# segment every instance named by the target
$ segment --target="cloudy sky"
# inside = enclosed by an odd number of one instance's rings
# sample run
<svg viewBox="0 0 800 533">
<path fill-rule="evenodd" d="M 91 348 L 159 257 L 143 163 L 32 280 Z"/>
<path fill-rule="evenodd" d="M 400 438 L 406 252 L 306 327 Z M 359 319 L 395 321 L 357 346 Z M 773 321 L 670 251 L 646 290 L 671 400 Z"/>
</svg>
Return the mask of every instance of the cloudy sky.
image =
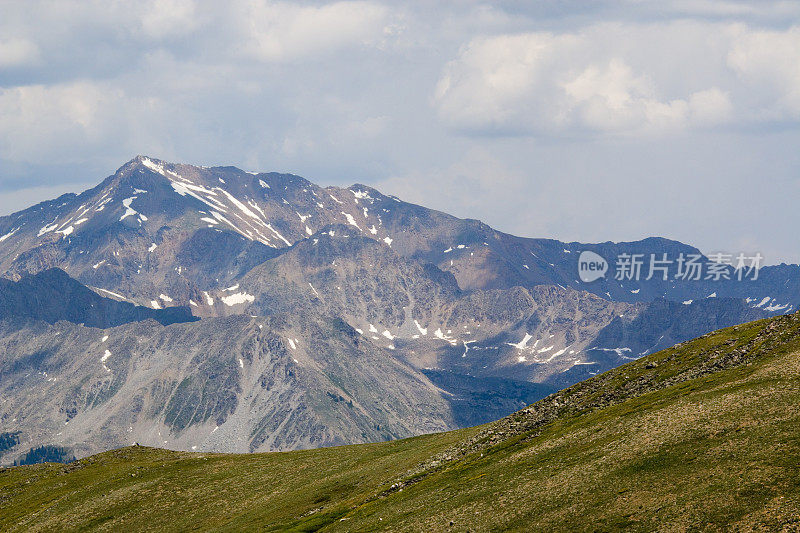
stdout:
<svg viewBox="0 0 800 533">
<path fill-rule="evenodd" d="M 800 2 L 715 0 L 537 1 L 302 2 L 169 0 L 145 1 L 0 1 L 0 215 L 67 191 L 78 191 L 95 184 L 138 153 L 171 161 L 296 173 L 321 184 L 365 183 L 403 198 L 464 217 L 477 218 L 509 233 L 574 241 L 630 240 L 656 235 L 679 239 L 709 252 L 762 252 L 770 263 L 800 261 Z"/>
</svg>

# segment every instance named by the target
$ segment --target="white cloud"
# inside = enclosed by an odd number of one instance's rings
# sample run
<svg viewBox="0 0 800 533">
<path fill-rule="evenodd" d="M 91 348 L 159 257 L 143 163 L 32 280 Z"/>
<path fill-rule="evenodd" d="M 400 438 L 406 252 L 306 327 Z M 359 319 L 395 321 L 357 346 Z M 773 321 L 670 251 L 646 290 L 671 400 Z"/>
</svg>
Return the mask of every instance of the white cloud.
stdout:
<svg viewBox="0 0 800 533">
<path fill-rule="evenodd" d="M 736 26 L 731 33 L 735 41 L 727 57 L 727 64 L 740 75 L 744 82 L 754 88 L 767 110 L 774 113 L 773 117 L 778 118 L 784 111 L 800 118 L 800 26 L 795 26 L 785 31 L 751 31 L 742 26 Z"/>
<path fill-rule="evenodd" d="M 747 124 L 764 119 L 766 112 L 775 108 L 800 114 L 800 31 L 796 28 L 780 31 L 759 31 L 740 24 L 679 21 L 667 24 L 598 24 L 571 33 L 538 32 L 474 38 L 443 70 L 434 95 L 434 104 L 441 119 L 450 127 L 466 133 L 513 135 L 631 135 L 671 133 L 726 124 Z"/>
<path fill-rule="evenodd" d="M 157 100 L 132 98 L 119 86 L 107 83 L 86 81 L 53 85 L 30 85 L 7 88 L 0 88 L 0 115 L 4 118 L 0 123 L 0 157 L 9 161 L 26 162 L 45 161 L 51 164 L 93 158 L 97 152 L 128 144 L 130 137 L 142 122 L 158 123 L 150 118 L 158 117 L 150 109 Z"/>
<path fill-rule="evenodd" d="M 592 129 L 604 131 L 636 130 L 650 126 L 671 128 L 683 125 L 688 106 L 682 99 L 663 103 L 656 98 L 653 84 L 643 75 L 636 75 L 629 65 L 614 57 L 606 66 L 590 65 L 575 77 L 563 84 L 563 90 L 568 98 L 566 108 L 569 114 L 576 115 L 579 122 Z"/>
<path fill-rule="evenodd" d="M 572 36 L 555 36 L 548 33 L 520 34 L 475 39 L 462 49 L 457 59 L 448 63 L 435 91 L 435 99 L 440 115 L 454 126 L 466 129 L 527 129 L 527 125 L 518 123 L 521 112 L 527 115 L 523 120 L 535 119 L 544 113 L 544 108 L 555 104 L 551 90 L 553 81 L 549 76 L 558 60 L 557 51 L 572 48 L 576 39 Z"/>
<path fill-rule="evenodd" d="M 652 81 L 642 75 L 637 76 L 628 65 L 618 59 L 612 59 L 609 64 L 601 68 L 596 65 L 590 66 L 575 78 L 562 86 L 569 99 L 568 110 L 577 116 L 580 123 L 596 131 L 662 132 L 680 130 L 692 125 L 712 125 L 727 119 L 731 111 L 731 103 L 726 93 L 715 87 L 692 93 L 685 99 L 659 101 Z"/>
<path fill-rule="evenodd" d="M 33 63 L 39 59 L 39 51 L 35 44 L 25 39 L 14 38 L 0 40 L 0 68 L 14 67 Z"/>
<path fill-rule="evenodd" d="M 145 35 L 151 38 L 161 38 L 178 35 L 184 35 L 198 26 L 196 6 L 193 0 L 152 0 L 142 4 L 139 13 L 139 19 Z"/>
<path fill-rule="evenodd" d="M 331 3 L 319 6 L 305 6 L 288 3 L 256 0 L 249 3 L 244 22 L 250 37 L 247 50 L 255 56 L 265 61 L 285 61 L 322 53 L 328 55 L 348 46 L 374 45 L 380 42 L 389 27 L 389 10 L 380 4 L 360 1 Z"/>
</svg>

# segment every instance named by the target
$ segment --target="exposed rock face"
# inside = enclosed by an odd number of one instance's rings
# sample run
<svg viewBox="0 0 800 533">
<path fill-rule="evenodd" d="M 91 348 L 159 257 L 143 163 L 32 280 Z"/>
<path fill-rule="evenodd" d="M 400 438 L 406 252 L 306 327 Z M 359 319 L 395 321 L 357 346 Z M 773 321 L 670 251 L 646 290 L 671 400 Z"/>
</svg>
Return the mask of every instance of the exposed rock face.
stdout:
<svg viewBox="0 0 800 533">
<path fill-rule="evenodd" d="M 363 185 L 323 188 L 295 175 L 269 173 L 253 174 L 231 167 L 208 168 L 171 164 L 140 155 L 92 190 L 43 203 L 0 220 L 0 346 L 3 402 L 0 406 L 0 432 L 20 430 L 29 442 L 76 446 L 81 455 L 134 441 L 183 449 L 242 451 L 298 448 L 394 438 L 488 421 L 511 412 L 553 391 L 628 361 L 715 329 L 795 309 L 800 301 L 800 267 L 765 267 L 756 281 L 616 280 L 612 274 L 588 284 L 578 280 L 578 255 L 588 249 L 610 260 L 621 252 L 660 256 L 699 253 L 690 246 L 664 239 L 590 245 L 510 236 L 475 220 L 465 220 L 404 202 Z"/>
<path fill-rule="evenodd" d="M 240 315 L 166 326 L 150 320 L 103 329 L 90 328 L 62 321 L 52 325 L 37 321 L 0 319 L 0 352 L 6 354 L 0 363 L 0 394 L 3 398 L 0 427 L 22 431 L 21 449 L 35 442 L 50 442 L 74 448 L 80 456 L 136 442 L 166 448 L 245 452 L 303 448 L 392 439 L 456 427 L 448 405 L 438 389 L 422 374 L 351 332 L 343 322 L 306 315 L 298 325 L 290 317 L 253 318 Z"/>
</svg>

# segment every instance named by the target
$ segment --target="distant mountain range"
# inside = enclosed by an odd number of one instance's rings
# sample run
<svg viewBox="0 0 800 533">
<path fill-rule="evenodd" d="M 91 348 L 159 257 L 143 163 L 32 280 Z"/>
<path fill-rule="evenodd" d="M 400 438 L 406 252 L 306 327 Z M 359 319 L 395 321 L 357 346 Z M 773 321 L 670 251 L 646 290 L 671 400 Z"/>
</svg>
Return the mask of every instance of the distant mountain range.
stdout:
<svg viewBox="0 0 800 533">
<path fill-rule="evenodd" d="M 665 281 L 659 267 L 693 257 L 706 266 L 709 260 L 691 246 L 657 237 L 629 243 L 582 244 L 511 236 L 474 220 L 465 220 L 405 202 L 363 185 L 322 188 L 298 176 L 173 164 L 139 155 L 93 189 L 79 195 L 69 194 L 0 219 L 0 370 L 0 432 L 20 432 L 20 443 L 0 459 L 7 464 L 31 447 L 46 443 L 71 448 L 80 456 L 133 442 L 184 450 L 250 451 L 302 448 L 391 439 L 485 422 L 506 415 L 556 390 L 626 362 L 716 329 L 794 310 L 800 306 L 800 266 L 766 266 L 742 280 L 732 265 L 716 268 L 719 279 L 676 280 L 671 270 Z M 607 262 L 606 277 L 586 283 L 579 276 L 579 257 L 590 251 Z M 641 275 L 614 279 L 618 257 L 640 259 Z"/>
</svg>

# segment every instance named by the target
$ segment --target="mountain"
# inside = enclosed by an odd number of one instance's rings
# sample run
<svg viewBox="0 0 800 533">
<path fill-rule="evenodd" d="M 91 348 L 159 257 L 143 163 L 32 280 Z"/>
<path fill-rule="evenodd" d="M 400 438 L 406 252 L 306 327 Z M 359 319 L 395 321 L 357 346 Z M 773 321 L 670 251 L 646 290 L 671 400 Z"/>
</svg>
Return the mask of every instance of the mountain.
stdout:
<svg viewBox="0 0 800 533">
<path fill-rule="evenodd" d="M 198 311 L 208 312 L 200 290 L 228 287 L 256 265 L 299 242 L 315 238 L 329 224 L 344 224 L 402 257 L 452 273 L 462 290 L 558 285 L 592 293 L 613 301 L 648 302 L 660 297 L 676 301 L 698 300 L 709 296 L 742 298 L 771 311 L 790 312 L 800 304 L 800 265 L 762 267 L 756 280 L 737 281 L 729 268 L 726 275 L 734 279 L 662 280 L 659 272 L 647 281 L 651 255 L 677 261 L 679 255 L 700 254 L 696 248 L 658 237 L 627 243 L 583 244 L 517 237 L 500 232 L 476 220 L 464 220 L 391 197 L 364 185 L 322 188 L 294 174 L 250 173 L 231 167 L 199 167 L 170 163 L 139 155 L 97 186 L 79 195 L 69 194 L 0 219 L 0 274 L 11 279 L 51 267 L 60 267 L 84 284 L 120 294 L 143 305 L 197 304 Z M 581 251 L 594 251 L 612 263 L 620 254 L 643 255 L 642 280 L 616 280 L 612 274 L 589 284 L 578 280 L 578 261 Z"/>
<path fill-rule="evenodd" d="M 636 310 L 622 303 L 611 305 L 595 296 L 553 287 L 528 290 L 475 292 L 464 298 L 450 277 L 402 262 L 407 278 L 400 278 L 401 268 L 380 267 L 394 276 L 387 287 L 406 286 L 394 299 L 411 294 L 417 302 L 435 295 L 437 275 L 446 284 L 416 323 L 409 327 L 402 306 L 369 309 L 374 288 L 359 298 L 335 299 L 339 287 L 347 287 L 348 276 L 319 286 L 337 288 L 329 301 L 326 293 L 303 300 L 309 291 L 299 282 L 289 286 L 290 273 L 304 272 L 293 259 L 289 264 L 267 262 L 241 282 L 256 295 L 246 314 L 176 320 L 175 313 L 186 308 L 150 309 L 101 297 L 55 269 L 5 284 L 5 294 L 34 294 L 29 306 L 10 306 L 0 321 L 0 392 L 6 400 L 0 407 L 0 428 L 22 436 L 12 452 L 41 443 L 72 449 L 78 457 L 136 442 L 173 449 L 246 452 L 305 448 L 392 439 L 477 424 L 496 419 L 574 382 L 638 356 L 640 348 L 684 339 L 694 328 L 712 328 L 717 322 L 738 323 L 757 312 L 739 303 L 714 298 L 688 305 L 659 301 Z M 583 354 L 563 358 L 534 342 L 500 342 L 514 330 L 535 332 L 555 344 L 571 339 Z M 395 318 L 418 333 L 401 341 L 401 331 L 386 320 L 373 320 L 397 333 L 358 330 L 346 322 L 371 311 Z M 428 334 L 418 321 L 440 320 L 446 327 L 464 324 L 476 330 L 473 343 L 457 346 L 448 333 Z M 338 237 L 345 246 L 359 245 L 358 236 Z M 323 250 L 322 264 L 328 264 L 322 239 L 308 251 Z M 361 286 L 364 277 L 355 272 L 348 280 Z M 318 280 L 308 269 L 305 279 Z M 637 350 L 617 348 L 626 343 Z M 632 318 L 619 318 L 620 309 Z M 437 360 L 437 368 L 423 366 Z M 581 364 L 577 357 L 592 358 Z M 394 301 L 384 294 L 382 302 Z"/>
<path fill-rule="evenodd" d="M 446 399 L 424 374 L 361 337 L 341 319 L 313 313 L 273 315 L 266 317 L 243 315 L 175 320 L 180 308 L 154 310 L 100 297 L 56 269 L 23 278 L 17 283 L 4 281 L 0 295 L 33 294 L 28 306 L 4 299 L 0 321 L 0 392 L 3 397 L 0 428 L 20 437 L 0 455 L 36 443 L 72 447 L 79 457 L 136 442 L 178 449 L 197 449 L 244 452 L 315 447 L 393 439 L 457 427 Z"/>
<path fill-rule="evenodd" d="M 198 320 L 187 307 L 173 307 L 158 310 L 102 297 L 71 278 L 63 270 L 52 268 L 33 275 L 25 274 L 17 283 L 4 279 L 0 279 L 0 320 L 13 317 L 40 320 L 53 324 L 58 321 L 62 320 L 97 328 L 108 328 L 136 321 L 152 319 L 164 325 Z"/>
<path fill-rule="evenodd" d="M 212 530 L 362 531 L 367 530 L 433 531 L 564 530 L 747 530 L 788 531 L 796 529 L 800 495 L 797 478 L 800 390 L 796 376 L 800 357 L 800 313 L 725 329 L 636 360 L 561 391 L 499 421 L 478 427 L 384 443 L 269 454 L 239 455 L 176 452 L 138 446 L 111 451 L 66 465 L 46 464 L 0 470 L 0 528 L 10 531 L 38 529 Z"/>
<path fill-rule="evenodd" d="M 487 422 L 512 412 L 556 390 L 715 329 L 791 311 L 800 303 L 800 267 L 784 265 L 759 269 L 757 279 L 736 280 L 737 272 L 724 266 L 725 280 L 614 280 L 612 258 L 624 253 L 645 257 L 701 255 L 694 247 L 657 237 L 632 243 L 581 244 L 511 236 L 475 220 L 464 220 L 403 201 L 363 185 L 322 188 L 298 176 L 174 164 L 139 155 L 95 187 L 79 195 L 69 194 L 0 219 L 0 290 L 16 295 L 9 310 L 0 305 L 3 389 L 14 401 L 0 404 L 0 431 L 20 433 L 22 443 L 72 447 L 79 456 L 134 442 L 211 451 L 278 450 L 389 439 Z M 607 277 L 586 283 L 579 276 L 579 256 L 590 251 L 609 261 Z M 121 346 L 107 347 L 97 343 L 107 335 Z M 274 383 L 279 389 L 264 391 L 263 383 Z"/>
</svg>

